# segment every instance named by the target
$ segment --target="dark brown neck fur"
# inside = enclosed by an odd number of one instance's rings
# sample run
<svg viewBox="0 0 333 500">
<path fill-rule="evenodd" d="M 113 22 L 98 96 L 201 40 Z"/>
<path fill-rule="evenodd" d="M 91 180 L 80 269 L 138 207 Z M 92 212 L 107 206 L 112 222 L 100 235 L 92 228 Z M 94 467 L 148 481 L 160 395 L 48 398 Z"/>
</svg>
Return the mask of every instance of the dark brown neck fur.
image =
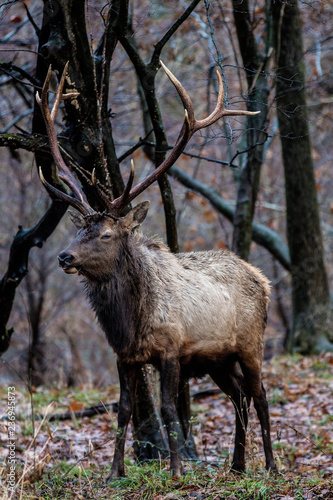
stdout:
<svg viewBox="0 0 333 500">
<path fill-rule="evenodd" d="M 106 281 L 95 281 L 87 278 L 86 285 L 86 290 L 88 298 L 96 314 L 98 320 L 107 337 L 109 343 L 117 354 L 130 350 L 136 337 L 136 332 L 144 332 L 147 314 L 149 314 L 148 308 L 153 306 L 154 301 L 147 289 L 150 278 L 148 268 L 144 264 L 144 259 L 133 237 L 129 236 L 128 240 L 123 242 L 120 246 L 118 256 L 113 267 L 113 272 Z M 149 296 L 149 301 L 144 300 Z"/>
</svg>

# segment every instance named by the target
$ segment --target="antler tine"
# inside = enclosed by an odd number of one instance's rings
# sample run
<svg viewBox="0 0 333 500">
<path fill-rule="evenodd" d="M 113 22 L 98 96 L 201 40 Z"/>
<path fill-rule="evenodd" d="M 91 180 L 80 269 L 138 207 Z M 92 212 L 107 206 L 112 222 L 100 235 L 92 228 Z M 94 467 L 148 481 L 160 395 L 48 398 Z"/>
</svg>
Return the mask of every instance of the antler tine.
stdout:
<svg viewBox="0 0 333 500">
<path fill-rule="evenodd" d="M 39 92 L 36 92 L 36 99 L 43 116 L 49 140 L 51 152 L 58 171 L 58 176 L 72 191 L 75 198 L 69 197 L 65 200 L 77 208 L 77 202 L 80 202 L 81 212 L 84 208 L 86 214 L 94 212 L 88 203 L 82 190 L 77 183 L 75 178 L 70 171 L 63 159 L 60 151 L 54 126 L 54 123 L 61 100 L 65 98 L 76 97 L 79 95 L 77 91 L 63 95 L 62 93 L 69 62 L 66 63 L 57 91 L 56 98 L 51 113 L 48 106 L 48 90 L 52 72 L 52 68 L 50 64 L 40 97 Z M 52 193 L 60 196 L 59 193 L 63 193 L 58 190 L 54 191 L 50 190 L 48 186 L 51 186 L 47 183 L 43 183 Z M 74 202 L 69 201 L 74 199 Z"/>
<path fill-rule="evenodd" d="M 48 106 L 48 90 L 52 72 L 52 67 L 53 66 L 49 65 L 48 71 L 44 82 L 41 94 L 41 98 L 38 91 L 36 93 L 36 100 L 41 110 L 45 123 L 46 127 L 49 120 L 50 122 L 51 117 Z"/>
<path fill-rule="evenodd" d="M 198 130 L 205 128 L 224 116 L 254 115 L 260 113 L 260 111 L 253 112 L 245 110 L 231 110 L 225 108 L 224 99 L 224 87 L 221 74 L 218 70 L 216 72 L 219 83 L 219 90 L 217 103 L 215 108 L 211 114 L 203 120 L 195 120 L 193 104 L 190 97 L 185 89 L 179 81 L 165 65 L 162 61 L 160 61 L 161 65 L 168 77 L 175 87 L 182 101 L 184 107 L 187 111 L 192 135 Z"/>
<path fill-rule="evenodd" d="M 215 108 L 209 116 L 204 119 L 200 120 L 195 120 L 195 131 L 199 130 L 208 126 L 214 123 L 219 119 L 225 116 L 242 116 L 240 115 L 251 116 L 256 115 L 260 113 L 260 111 L 237 110 L 226 109 L 224 102 L 224 87 L 221 74 L 217 69 L 216 72 L 219 83 L 219 91 L 217 103 Z"/>
<path fill-rule="evenodd" d="M 39 176 L 42 183 L 47 190 L 57 198 L 62 200 L 66 202 L 79 211 L 84 215 L 96 213 L 90 206 L 83 202 L 74 198 L 59 190 L 47 182 L 43 175 L 41 167 L 39 167 Z"/>
<path fill-rule="evenodd" d="M 51 112 L 51 118 L 53 125 L 55 121 L 55 120 L 58 110 L 60 104 L 63 96 L 63 89 L 65 81 L 66 74 L 68 69 L 69 61 L 66 62 L 60 81 L 58 85 L 58 89 L 56 94 L 56 98 Z M 49 72 L 51 67 L 50 65 Z M 46 91 L 47 93 L 47 88 Z"/>
<path fill-rule="evenodd" d="M 185 117 L 182 132 L 180 133 L 175 146 L 171 151 L 168 157 L 164 162 L 142 181 L 129 191 L 130 180 L 132 176 L 129 179 L 127 185 L 123 194 L 112 202 L 112 212 L 120 215 L 123 209 L 141 193 L 144 191 L 162 175 L 167 170 L 176 162 L 189 140 L 192 134 L 190 136 L 190 125 L 187 110 L 185 110 Z M 128 195 L 124 197 L 125 191 L 128 191 Z"/>
<path fill-rule="evenodd" d="M 130 196 L 131 190 L 133 184 L 135 168 L 134 170 L 134 162 L 135 161 L 131 160 L 131 169 L 129 177 L 125 188 L 121 196 L 112 202 L 111 203 L 111 212 L 121 213 L 126 206 L 130 203 L 135 196 L 133 197 Z"/>
<path fill-rule="evenodd" d="M 53 106 L 51 113 L 51 119 L 54 124 L 55 120 L 58 110 L 60 104 L 62 100 L 68 99 L 71 98 L 75 98 L 79 96 L 79 92 L 78 91 L 68 92 L 65 94 L 62 93 L 69 64 L 68 60 L 64 68 L 58 87 L 58 89 L 56 95 L 56 99 Z"/>
<path fill-rule="evenodd" d="M 183 86 L 180 82 L 160 59 L 160 63 L 164 71 L 176 89 L 183 104 L 184 108 L 188 114 L 188 120 L 191 126 L 195 123 L 193 103 L 187 92 Z"/>
</svg>

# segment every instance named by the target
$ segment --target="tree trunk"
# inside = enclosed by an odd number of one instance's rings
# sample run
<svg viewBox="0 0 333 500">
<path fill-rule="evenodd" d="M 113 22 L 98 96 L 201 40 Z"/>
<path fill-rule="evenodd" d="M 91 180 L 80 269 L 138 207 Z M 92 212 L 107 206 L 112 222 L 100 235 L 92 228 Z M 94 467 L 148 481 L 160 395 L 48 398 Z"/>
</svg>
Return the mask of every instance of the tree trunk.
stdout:
<svg viewBox="0 0 333 500">
<path fill-rule="evenodd" d="M 269 109 L 268 105 L 269 87 L 265 71 L 266 65 L 269 60 L 269 53 L 270 35 L 267 36 L 266 53 L 262 55 L 259 51 L 254 37 L 253 28 L 249 7 L 247 0 L 233 0 L 233 12 L 241 54 L 247 78 L 248 92 L 246 102 L 248 111 L 260 111 L 260 115 L 248 116 L 246 126 L 246 158 L 240 168 L 236 208 L 233 223 L 234 227 L 232 249 L 243 259 L 248 260 L 252 238 L 252 225 L 259 186 L 261 166 L 263 162 L 264 148 L 267 137 L 268 113 Z"/>
<path fill-rule="evenodd" d="M 31 274 L 28 274 L 25 282 L 27 293 L 27 313 L 29 321 L 30 333 L 28 359 L 28 376 L 30 381 L 30 385 L 37 386 L 43 385 L 45 380 L 46 367 L 45 362 L 45 344 L 42 326 L 42 317 L 45 298 L 47 287 L 48 275 L 45 263 L 45 255 L 40 253 L 38 265 L 38 281 L 33 281 Z"/>
<path fill-rule="evenodd" d="M 310 140 L 304 80 L 303 49 L 300 14 L 297 0 L 276 0 L 272 5 L 276 67 L 276 100 L 285 176 L 287 215 L 287 233 L 291 259 L 292 295 L 293 321 L 288 350 L 297 349 L 303 353 L 307 353 L 332 348 L 329 343 L 332 339 L 330 316 L 331 312 L 328 282 L 324 262 L 322 240 Z"/>
<path fill-rule="evenodd" d="M 158 407 L 156 403 L 153 391 L 153 385 L 148 366 L 144 366 L 141 370 L 137 386 L 137 392 L 134 404 L 132 422 L 133 420 L 133 429 L 134 443 L 133 447 L 136 460 L 142 462 L 153 459 L 165 459 L 169 453 L 168 440 L 166 432 L 163 426 Z"/>
<path fill-rule="evenodd" d="M 86 28 L 86 4 L 80 0 L 59 0 L 55 9 L 51 2 L 48 8 L 50 31 L 49 38 L 40 49 L 45 61 L 61 74 L 67 61 L 70 61 L 65 91 L 77 90 L 80 94 L 75 103 L 65 100 L 66 118 L 66 130 L 61 133 L 70 138 L 70 148 L 68 152 L 71 156 L 72 163 L 85 189 L 89 203 L 97 209 L 103 209 L 97 203 L 95 193 L 89 181 L 91 173 L 95 169 L 97 179 L 106 187 L 111 187 L 113 195 L 117 197 L 122 193 L 124 186 L 117 159 L 112 136 L 112 130 L 107 108 L 108 94 L 109 87 L 107 78 L 113 52 L 116 45 L 114 27 L 118 20 L 117 15 L 113 16 L 94 54 L 90 45 Z"/>
</svg>

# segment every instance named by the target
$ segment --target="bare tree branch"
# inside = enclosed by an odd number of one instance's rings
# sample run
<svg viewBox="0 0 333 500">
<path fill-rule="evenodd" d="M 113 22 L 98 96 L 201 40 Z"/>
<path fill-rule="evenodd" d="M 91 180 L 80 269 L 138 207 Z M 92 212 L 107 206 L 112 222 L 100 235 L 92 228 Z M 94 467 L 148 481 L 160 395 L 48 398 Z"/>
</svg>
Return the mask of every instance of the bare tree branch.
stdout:
<svg viewBox="0 0 333 500">
<path fill-rule="evenodd" d="M 189 16 L 198 4 L 199 4 L 200 0 L 193 0 L 189 7 L 185 10 L 183 14 L 180 16 L 159 41 L 155 44 L 155 48 L 150 61 L 149 66 L 154 69 L 159 67 L 159 61 L 162 50 L 165 45 L 170 39 L 172 36 L 183 23 Z"/>
<path fill-rule="evenodd" d="M 10 76 L 15 80 L 21 83 L 23 83 L 21 78 L 19 78 L 14 74 L 17 73 L 23 78 L 27 80 L 35 87 L 41 87 L 40 82 L 26 71 L 22 68 L 9 62 L 9 63 L 5 62 L 1 62 L 0 65 L 0 71 L 1 71 Z"/>
<path fill-rule="evenodd" d="M 235 213 L 235 209 L 228 203 L 212 188 L 191 177 L 175 166 L 172 166 L 168 172 L 172 176 L 177 179 L 180 183 L 205 197 L 219 213 L 223 214 L 231 223 L 233 221 Z M 255 221 L 253 221 L 252 228 L 252 237 L 253 241 L 267 249 L 281 264 L 285 269 L 290 270 L 290 257 L 288 248 L 279 234 L 274 231 Z"/>
<path fill-rule="evenodd" d="M 34 112 L 34 108 L 29 108 L 31 109 L 28 109 L 22 113 L 10 122 L 1 132 L 1 133 L 6 134 L 11 127 L 15 125 L 22 119 L 30 114 L 31 114 Z"/>
</svg>

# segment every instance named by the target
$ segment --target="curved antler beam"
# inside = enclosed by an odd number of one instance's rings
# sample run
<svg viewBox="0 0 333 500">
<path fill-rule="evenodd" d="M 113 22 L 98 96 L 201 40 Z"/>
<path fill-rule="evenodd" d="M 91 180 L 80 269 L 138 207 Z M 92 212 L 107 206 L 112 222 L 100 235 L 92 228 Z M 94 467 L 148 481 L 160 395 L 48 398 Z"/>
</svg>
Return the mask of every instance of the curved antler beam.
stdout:
<svg viewBox="0 0 333 500">
<path fill-rule="evenodd" d="M 154 182 L 175 163 L 185 148 L 190 139 L 194 133 L 213 124 L 221 118 L 225 116 L 255 115 L 261 112 L 259 111 L 252 112 L 245 110 L 231 110 L 225 108 L 224 99 L 224 89 L 221 74 L 217 71 L 219 83 L 219 92 L 216 106 L 212 113 L 206 118 L 199 120 L 195 119 L 193 104 L 187 92 L 180 82 L 166 66 L 162 61 L 160 61 L 163 69 L 168 77 L 175 87 L 180 97 L 184 107 L 185 115 L 183 125 L 175 145 L 166 159 L 145 179 L 131 190 L 128 193 L 127 197 L 125 197 L 125 190 L 122 196 L 112 202 L 112 212 L 117 212 L 122 209 Z"/>
<path fill-rule="evenodd" d="M 44 185 L 50 193 L 66 201 L 81 212 L 85 211 L 86 214 L 92 213 L 93 210 L 87 202 L 84 192 L 77 183 L 75 178 L 65 163 L 60 151 L 54 126 L 55 121 L 59 106 L 62 100 L 71 98 L 75 98 L 80 94 L 76 91 L 63 94 L 63 89 L 68 68 L 69 62 L 67 62 L 64 68 L 58 87 L 54 104 L 51 113 L 48 104 L 48 93 L 49 85 L 52 73 L 52 68 L 50 64 L 47 75 L 42 89 L 41 96 L 36 91 L 36 100 L 41 110 L 44 120 L 49 140 L 51 152 L 58 172 L 59 179 L 63 181 L 70 188 L 73 193 L 74 197 L 69 196 L 50 185 L 45 179 L 42 174 L 40 177 Z"/>
</svg>

